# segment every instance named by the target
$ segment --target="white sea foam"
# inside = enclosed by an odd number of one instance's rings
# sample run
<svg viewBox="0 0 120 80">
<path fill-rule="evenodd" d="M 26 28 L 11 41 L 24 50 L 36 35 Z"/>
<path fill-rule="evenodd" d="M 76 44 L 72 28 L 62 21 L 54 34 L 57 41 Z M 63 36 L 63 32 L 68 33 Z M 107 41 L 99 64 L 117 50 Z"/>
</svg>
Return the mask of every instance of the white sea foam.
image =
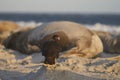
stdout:
<svg viewBox="0 0 120 80">
<path fill-rule="evenodd" d="M 108 25 L 97 23 L 93 25 L 84 25 L 88 28 L 94 30 L 98 30 L 103 31 L 110 32 L 114 34 L 119 34 L 120 32 L 120 25 L 115 26 L 113 25 Z"/>
<path fill-rule="evenodd" d="M 39 23 L 32 21 L 28 22 L 20 21 L 18 22 L 16 22 L 19 26 L 24 27 L 34 26 L 38 26 L 42 24 L 42 22 L 37 22 Z"/>
<path fill-rule="evenodd" d="M 97 23 L 92 25 L 84 24 L 87 28 L 94 30 L 107 31 L 105 32 L 118 33 L 119 35 L 120 31 L 120 25 L 114 26 L 116 25 L 109 25 Z M 35 27 L 41 25 L 43 23 L 41 22 L 36 22 L 32 21 L 28 22 L 21 21 L 17 22 L 16 23 L 22 27 L 35 26 Z"/>
</svg>

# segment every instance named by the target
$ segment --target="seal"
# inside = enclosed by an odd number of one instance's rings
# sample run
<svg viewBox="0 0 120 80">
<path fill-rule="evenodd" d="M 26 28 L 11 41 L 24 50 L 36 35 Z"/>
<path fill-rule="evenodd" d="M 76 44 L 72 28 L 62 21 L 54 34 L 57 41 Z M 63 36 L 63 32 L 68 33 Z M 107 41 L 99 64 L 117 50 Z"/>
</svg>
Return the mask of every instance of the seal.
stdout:
<svg viewBox="0 0 120 80">
<path fill-rule="evenodd" d="M 94 31 L 100 38 L 103 44 L 104 50 L 102 51 L 109 53 L 120 53 L 120 43 L 119 45 L 120 41 L 120 35 L 116 35 L 109 32 L 101 31 Z"/>
<path fill-rule="evenodd" d="M 96 33 L 93 32 L 82 25 L 74 22 L 66 21 L 56 21 L 54 22 L 46 23 L 39 26 L 31 30 L 25 32 L 21 34 L 20 35 L 18 39 L 17 37 L 17 42 L 18 40 L 16 47 L 17 47 L 21 48 L 22 46 L 22 48 L 23 49 L 18 51 L 20 51 L 27 54 L 34 52 L 28 45 L 28 44 L 32 46 L 32 45 L 39 46 L 37 47 L 41 48 L 42 44 L 49 39 L 50 39 L 53 34 L 60 34 L 62 35 L 58 35 L 64 40 L 61 40 L 61 44 L 63 49 L 62 49 L 63 51 L 71 49 L 69 53 L 76 52 L 80 54 L 84 54 L 83 53 L 89 57 L 95 55 L 96 55 L 102 52 L 103 51 L 103 47 L 102 43 L 100 39 L 96 34 Z M 20 44 L 21 46 L 19 46 Z"/>
<path fill-rule="evenodd" d="M 13 32 L 18 30 L 20 28 L 19 25 L 18 26 L 15 22 L 9 21 L 0 21 L 0 44 L 3 44 L 4 40 L 10 36 Z"/>
<path fill-rule="evenodd" d="M 18 26 L 15 22 L 9 21 L 0 21 L 0 33 L 7 32 L 13 32 L 13 31 L 18 29 L 19 28 L 19 24 Z"/>
</svg>

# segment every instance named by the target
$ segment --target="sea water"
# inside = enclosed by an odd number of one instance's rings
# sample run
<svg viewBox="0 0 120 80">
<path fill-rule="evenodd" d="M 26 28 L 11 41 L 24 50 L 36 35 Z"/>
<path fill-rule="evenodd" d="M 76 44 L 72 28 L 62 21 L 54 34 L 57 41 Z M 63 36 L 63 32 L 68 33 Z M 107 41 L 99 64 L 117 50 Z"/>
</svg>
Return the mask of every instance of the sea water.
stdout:
<svg viewBox="0 0 120 80">
<path fill-rule="evenodd" d="M 42 24 L 43 23 L 55 21 L 71 21 L 75 22 L 80 23 L 91 29 L 98 30 L 107 31 L 111 32 L 120 33 L 120 15 L 116 14 L 48 14 L 50 13 L 44 14 L 39 13 L 41 14 L 36 13 L 38 14 L 33 13 L 35 14 L 27 13 L 0 13 L 0 20 L 3 21 L 5 20 L 10 21 L 8 20 L 13 21 L 15 22 L 21 26 L 37 26 Z"/>
</svg>

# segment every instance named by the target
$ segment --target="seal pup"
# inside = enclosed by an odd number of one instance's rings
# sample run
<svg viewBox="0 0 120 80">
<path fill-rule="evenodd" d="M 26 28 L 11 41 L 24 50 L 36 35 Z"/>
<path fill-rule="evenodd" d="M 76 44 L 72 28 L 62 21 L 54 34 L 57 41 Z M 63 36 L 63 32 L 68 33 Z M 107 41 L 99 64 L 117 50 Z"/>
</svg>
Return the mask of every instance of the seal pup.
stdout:
<svg viewBox="0 0 120 80">
<path fill-rule="evenodd" d="M 45 60 L 44 63 L 46 64 L 50 64 L 51 65 L 55 64 L 55 59 L 59 57 L 59 54 L 62 50 L 61 45 L 60 47 L 59 42 L 61 38 L 60 39 L 59 35 L 53 35 L 52 39 L 49 40 L 45 42 L 44 43 L 41 49 L 43 57 L 44 56 L 45 56 Z"/>
<path fill-rule="evenodd" d="M 30 32 L 31 29 L 34 29 L 32 28 L 24 28 L 26 29 L 22 29 L 16 32 L 11 34 L 8 38 L 4 40 L 3 45 L 7 48 L 19 51 L 24 54 L 28 54 L 26 55 L 32 54 L 32 52 L 40 52 L 40 51 L 39 47 L 38 47 L 34 45 L 30 45 L 27 41 L 27 37 Z"/>
</svg>

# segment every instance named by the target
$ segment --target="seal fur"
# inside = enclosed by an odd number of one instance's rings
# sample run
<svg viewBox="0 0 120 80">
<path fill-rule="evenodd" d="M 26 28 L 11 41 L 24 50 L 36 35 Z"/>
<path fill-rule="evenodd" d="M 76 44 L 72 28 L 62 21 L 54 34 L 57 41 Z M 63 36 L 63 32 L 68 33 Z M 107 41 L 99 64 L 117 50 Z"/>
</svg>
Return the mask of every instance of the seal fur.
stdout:
<svg viewBox="0 0 120 80">
<path fill-rule="evenodd" d="M 16 47 L 21 47 L 24 49 L 20 50 L 18 50 L 24 53 L 29 53 L 27 54 L 34 52 L 33 50 L 28 47 L 28 44 L 38 46 L 40 48 L 42 44 L 45 41 L 49 39 L 51 35 L 55 34 L 59 34 L 58 33 L 62 35 L 61 38 L 63 35 L 64 33 L 64 37 L 61 43 L 61 45 L 63 44 L 64 51 L 65 50 L 72 48 L 77 48 L 72 51 L 77 50 L 78 53 L 84 53 L 85 55 L 90 54 L 92 55 L 95 54 L 101 53 L 103 51 L 103 47 L 102 43 L 100 39 L 96 34 L 97 33 L 95 33 L 90 30 L 86 28 L 82 25 L 74 22 L 66 21 L 55 21 L 57 22 L 52 22 L 44 24 L 33 29 L 20 34 L 19 38 L 17 38 L 17 43 Z M 22 43 L 19 42 L 23 41 L 22 42 Z M 22 46 L 19 46 L 20 45 Z"/>
</svg>

